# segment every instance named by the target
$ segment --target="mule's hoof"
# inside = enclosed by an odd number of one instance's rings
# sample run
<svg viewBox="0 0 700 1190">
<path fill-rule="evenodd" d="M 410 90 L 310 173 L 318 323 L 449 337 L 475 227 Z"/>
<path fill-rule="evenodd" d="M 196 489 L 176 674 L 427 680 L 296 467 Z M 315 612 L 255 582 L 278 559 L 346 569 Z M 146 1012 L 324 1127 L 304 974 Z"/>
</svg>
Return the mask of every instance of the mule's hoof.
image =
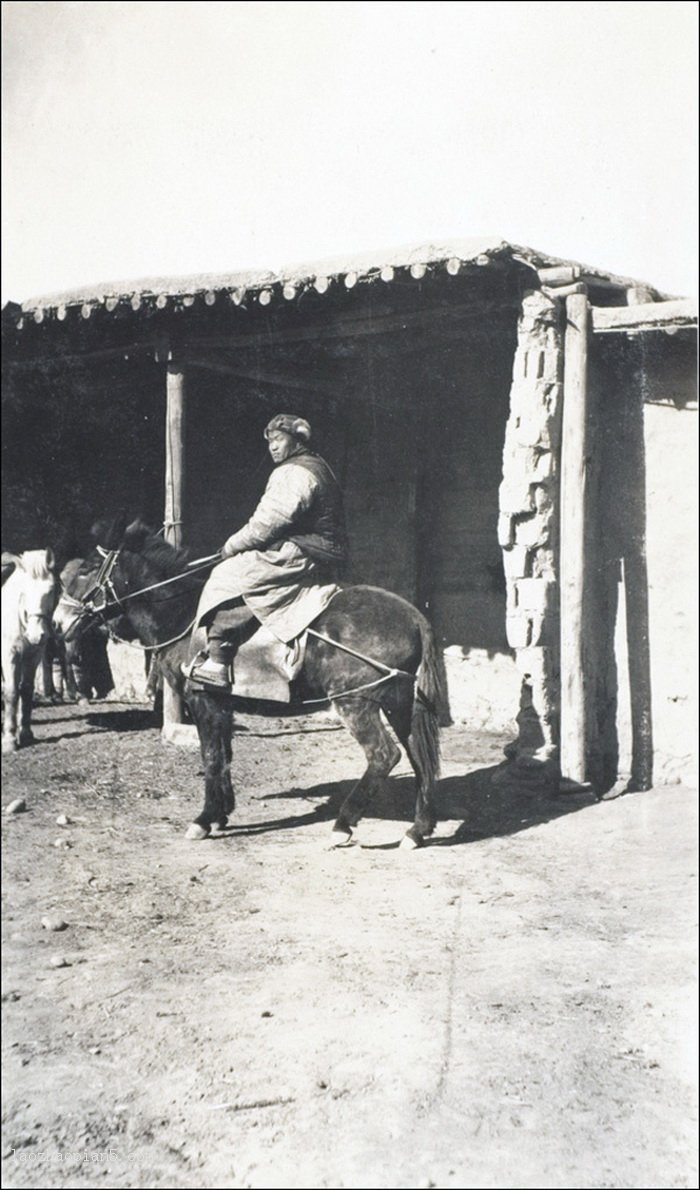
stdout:
<svg viewBox="0 0 700 1190">
<path fill-rule="evenodd" d="M 11 754 L 17 751 L 18 746 L 14 736 L 4 737 L 2 739 L 2 754 Z"/>
<path fill-rule="evenodd" d="M 331 834 L 330 842 L 328 844 L 328 850 L 349 847 L 355 844 L 351 831 L 342 831 L 335 828 Z"/>
<path fill-rule="evenodd" d="M 192 841 L 200 841 L 208 837 L 209 833 L 209 829 L 204 827 L 194 821 L 188 826 L 185 836 L 186 839 Z"/>
<path fill-rule="evenodd" d="M 403 836 L 403 837 L 398 847 L 402 850 L 411 851 L 417 849 L 421 846 L 421 842 L 419 842 L 408 833 Z"/>
</svg>

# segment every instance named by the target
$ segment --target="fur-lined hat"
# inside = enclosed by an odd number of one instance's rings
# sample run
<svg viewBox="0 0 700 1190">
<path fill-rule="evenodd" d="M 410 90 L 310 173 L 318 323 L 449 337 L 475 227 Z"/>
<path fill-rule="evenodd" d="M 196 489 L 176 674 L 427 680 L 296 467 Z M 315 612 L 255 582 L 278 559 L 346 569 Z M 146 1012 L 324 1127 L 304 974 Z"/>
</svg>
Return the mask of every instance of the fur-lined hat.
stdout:
<svg viewBox="0 0 700 1190">
<path fill-rule="evenodd" d="M 279 414 L 274 417 L 267 426 L 264 432 L 265 439 L 269 439 L 272 432 L 276 431 L 280 431 L 288 433 L 303 442 L 309 442 L 311 438 L 311 428 L 308 422 L 302 418 L 293 415 L 285 414 Z"/>
</svg>

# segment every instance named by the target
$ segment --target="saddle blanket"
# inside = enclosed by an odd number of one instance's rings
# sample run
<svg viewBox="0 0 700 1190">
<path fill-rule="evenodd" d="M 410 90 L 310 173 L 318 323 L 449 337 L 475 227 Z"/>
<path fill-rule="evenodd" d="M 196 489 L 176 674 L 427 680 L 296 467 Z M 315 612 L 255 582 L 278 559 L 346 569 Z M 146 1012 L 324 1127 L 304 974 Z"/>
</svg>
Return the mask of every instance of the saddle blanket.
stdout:
<svg viewBox="0 0 700 1190">
<path fill-rule="evenodd" d="M 287 703 L 291 702 L 290 683 L 299 673 L 303 665 L 307 638 L 307 631 L 302 633 L 289 644 L 283 643 L 268 629 L 263 624 L 251 639 L 239 648 L 233 663 L 233 695 L 243 698 Z"/>
</svg>

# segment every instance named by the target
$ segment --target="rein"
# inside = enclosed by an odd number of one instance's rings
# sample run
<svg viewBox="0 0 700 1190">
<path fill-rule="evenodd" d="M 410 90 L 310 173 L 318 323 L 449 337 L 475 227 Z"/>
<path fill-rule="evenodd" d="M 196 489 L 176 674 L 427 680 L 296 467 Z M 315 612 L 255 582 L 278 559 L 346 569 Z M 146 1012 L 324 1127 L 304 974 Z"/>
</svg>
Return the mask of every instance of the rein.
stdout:
<svg viewBox="0 0 700 1190">
<path fill-rule="evenodd" d="M 97 574 L 94 587 L 81 599 L 76 599 L 63 591 L 63 599 L 71 605 L 80 609 L 85 614 L 95 613 L 101 616 L 108 630 L 111 639 L 119 643 L 123 643 L 144 652 L 150 652 L 162 649 L 183 639 L 193 628 L 196 622 L 196 616 L 181 633 L 169 640 L 150 646 L 124 641 L 111 630 L 104 616 L 105 611 L 111 607 L 123 607 L 124 602 L 159 588 L 184 579 L 213 565 L 220 557 L 220 552 L 193 561 L 184 572 L 132 592 L 127 592 L 119 596 L 111 579 L 122 549 L 108 550 L 98 544 L 96 548 L 103 560 Z M 104 597 L 104 601 L 98 608 L 93 599 L 98 593 Z M 106 598 L 107 591 L 112 595 L 111 599 Z"/>
<path fill-rule="evenodd" d="M 111 591 L 113 598 L 111 602 L 105 602 L 100 610 L 104 610 L 110 606 L 121 605 L 127 600 L 179 581 L 210 567 L 221 557 L 219 552 L 205 558 L 197 559 L 188 565 L 188 569 L 184 572 L 132 592 L 126 592 L 121 597 L 117 595 L 111 579 L 112 573 L 122 550 L 107 551 L 98 545 L 96 549 L 106 559 L 99 571 L 94 590 L 99 589 L 103 591 L 107 588 Z M 84 606 L 87 601 L 79 601 Z"/>
<path fill-rule="evenodd" d="M 110 638 L 113 642 L 123 644 L 134 649 L 145 652 L 151 652 L 164 648 L 181 640 L 191 632 L 196 623 L 196 616 L 183 632 L 167 641 L 161 642 L 155 645 L 147 646 L 120 638 L 110 627 L 109 623 L 105 622 Z"/>
</svg>

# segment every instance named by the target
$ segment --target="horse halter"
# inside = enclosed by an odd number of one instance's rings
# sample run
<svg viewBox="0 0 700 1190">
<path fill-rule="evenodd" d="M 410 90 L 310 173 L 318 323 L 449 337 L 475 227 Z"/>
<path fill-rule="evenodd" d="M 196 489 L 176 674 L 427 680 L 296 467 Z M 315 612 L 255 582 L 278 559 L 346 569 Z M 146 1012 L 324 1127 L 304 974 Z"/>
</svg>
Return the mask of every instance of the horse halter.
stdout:
<svg viewBox="0 0 700 1190">
<path fill-rule="evenodd" d="M 80 598 L 79 602 L 87 612 L 103 613 L 110 603 L 122 605 L 113 583 L 112 576 L 121 552 L 121 548 L 108 550 L 97 544 L 96 549 L 103 560 L 95 577 L 95 584 Z M 101 603 L 96 602 L 101 597 Z"/>
<path fill-rule="evenodd" d="M 96 544 L 96 550 L 103 560 L 95 576 L 94 585 L 78 599 L 64 593 L 63 598 L 70 604 L 79 609 L 75 620 L 66 633 L 64 639 L 70 639 L 81 623 L 83 632 L 91 622 L 90 617 L 95 617 L 106 623 L 105 611 L 110 607 L 118 607 L 125 611 L 124 605 L 126 601 L 188 578 L 192 574 L 211 567 L 220 557 L 220 552 L 206 557 L 196 559 L 188 564 L 186 571 L 135 590 L 124 592 L 121 596 L 117 593 L 112 577 L 123 547 L 109 550 Z M 193 628 L 196 618 L 186 629 L 170 640 L 151 646 L 138 646 L 147 652 L 162 648 L 183 638 Z M 110 632 L 113 640 L 120 639 Z"/>
<path fill-rule="evenodd" d="M 121 602 L 114 586 L 112 575 L 122 549 L 107 550 L 97 544 L 96 549 L 103 559 L 95 576 L 94 584 L 81 596 L 76 598 L 64 590 L 60 599 L 76 610 L 76 616 L 64 634 L 64 640 L 69 640 L 78 633 L 82 634 L 95 618 L 104 620 L 104 612 L 111 603 L 121 607 Z"/>
</svg>

